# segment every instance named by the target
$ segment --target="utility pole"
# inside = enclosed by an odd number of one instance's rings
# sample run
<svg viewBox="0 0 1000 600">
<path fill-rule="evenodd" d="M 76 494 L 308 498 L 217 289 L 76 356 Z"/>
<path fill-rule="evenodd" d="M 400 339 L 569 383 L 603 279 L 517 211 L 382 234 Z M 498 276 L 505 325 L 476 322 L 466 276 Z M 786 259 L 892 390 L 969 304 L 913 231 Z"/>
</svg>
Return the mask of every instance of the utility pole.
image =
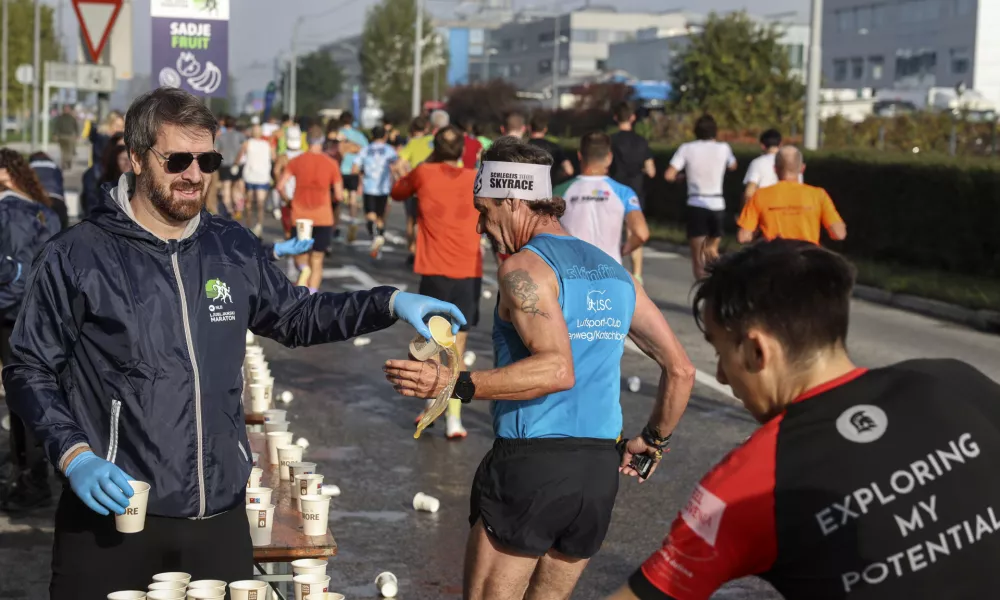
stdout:
<svg viewBox="0 0 1000 600">
<path fill-rule="evenodd" d="M 812 12 L 810 36 L 809 63 L 807 82 L 805 117 L 804 146 L 806 150 L 814 150 L 818 149 L 819 133 L 819 98 L 822 63 L 821 40 L 822 42 L 823 0 L 812 0 Z"/>
<path fill-rule="evenodd" d="M 32 145 L 32 150 L 37 150 L 39 146 L 39 130 L 40 120 L 42 117 L 40 109 L 40 82 L 42 77 L 41 68 L 41 0 L 35 0 L 34 21 L 34 48 L 33 67 L 34 71 L 33 86 L 33 95 L 32 99 L 33 111 L 32 135 L 31 139 Z"/>
<path fill-rule="evenodd" d="M 9 34 L 9 0 L 2 0 L 2 40 L 0 40 L 0 44 L 2 44 L 2 57 L 0 57 L 0 67 L 2 82 L 0 82 L 0 122 L 0 138 L 3 142 L 7 142 L 8 98 L 8 56 Z"/>
<path fill-rule="evenodd" d="M 560 102 L 558 89 L 559 75 L 560 49 L 560 16 L 557 10 L 554 20 L 554 28 L 552 72 L 552 110 L 557 111 L 560 107 Z"/>
<path fill-rule="evenodd" d="M 297 42 L 299 35 L 299 29 L 302 23 L 302 17 L 298 17 L 293 27 L 293 34 L 291 48 L 290 70 L 289 77 L 289 89 L 288 114 L 293 120 L 296 116 L 297 104 Z"/>
<path fill-rule="evenodd" d="M 424 0 L 416 0 L 416 15 L 414 49 L 414 61 L 412 89 L 411 112 L 413 117 L 418 116 L 421 112 L 422 60 L 423 32 Z"/>
</svg>

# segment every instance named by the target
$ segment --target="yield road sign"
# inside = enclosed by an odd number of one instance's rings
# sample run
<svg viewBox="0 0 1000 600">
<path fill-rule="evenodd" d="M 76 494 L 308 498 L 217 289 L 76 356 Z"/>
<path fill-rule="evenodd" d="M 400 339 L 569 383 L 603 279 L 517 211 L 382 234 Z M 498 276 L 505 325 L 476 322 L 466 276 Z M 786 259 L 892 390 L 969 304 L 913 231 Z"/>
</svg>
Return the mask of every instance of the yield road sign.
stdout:
<svg viewBox="0 0 1000 600">
<path fill-rule="evenodd" d="M 122 7 L 123 0 L 73 0 L 73 6 L 79 22 L 82 36 L 92 62 L 96 63 L 100 62 L 100 57 L 116 19 Z"/>
</svg>

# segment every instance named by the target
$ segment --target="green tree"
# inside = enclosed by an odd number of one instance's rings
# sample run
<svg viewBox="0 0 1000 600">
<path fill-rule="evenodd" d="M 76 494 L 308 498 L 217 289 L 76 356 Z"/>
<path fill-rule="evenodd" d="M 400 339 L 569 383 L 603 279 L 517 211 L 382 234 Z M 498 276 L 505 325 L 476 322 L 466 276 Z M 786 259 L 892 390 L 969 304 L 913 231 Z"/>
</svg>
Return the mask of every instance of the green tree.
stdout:
<svg viewBox="0 0 1000 600">
<path fill-rule="evenodd" d="M 362 45 L 360 55 L 363 82 L 370 93 L 380 101 L 387 116 L 409 115 L 413 85 L 414 27 L 417 17 L 415 0 L 383 0 L 368 10 L 362 35 Z M 432 98 L 434 83 L 434 70 L 438 69 L 438 77 L 443 82 L 447 64 L 447 55 L 429 15 L 420 15 L 423 20 L 422 83 L 422 99 Z"/>
<path fill-rule="evenodd" d="M 22 64 L 32 64 L 34 52 L 33 39 L 34 15 L 34 0 L 9 0 L 8 93 L 8 109 L 10 114 L 26 116 L 26 111 L 31 109 L 31 86 L 23 86 L 15 80 L 16 67 Z M 54 28 L 54 8 L 43 4 L 41 10 L 41 58 L 44 71 L 44 62 L 58 60 L 61 55 L 61 47 Z M 28 106 L 24 105 L 22 101 L 24 87 L 28 87 L 27 96 Z"/>
<path fill-rule="evenodd" d="M 308 116 L 316 116 L 320 109 L 326 108 L 341 91 L 344 79 L 342 70 L 339 65 L 335 63 L 330 54 L 321 50 L 316 51 L 300 56 L 297 63 L 296 100 L 296 110 L 299 115 Z"/>
<path fill-rule="evenodd" d="M 687 113 L 707 112 L 715 116 L 722 126 L 738 129 L 754 126 L 773 126 L 797 122 L 802 118 L 804 87 L 799 77 L 792 73 L 788 49 L 779 42 L 783 31 L 777 24 L 761 24 L 753 20 L 743 11 L 722 16 L 710 14 L 701 32 L 692 36 L 689 45 L 681 51 L 670 72 L 672 100 L 677 110 Z"/>
</svg>

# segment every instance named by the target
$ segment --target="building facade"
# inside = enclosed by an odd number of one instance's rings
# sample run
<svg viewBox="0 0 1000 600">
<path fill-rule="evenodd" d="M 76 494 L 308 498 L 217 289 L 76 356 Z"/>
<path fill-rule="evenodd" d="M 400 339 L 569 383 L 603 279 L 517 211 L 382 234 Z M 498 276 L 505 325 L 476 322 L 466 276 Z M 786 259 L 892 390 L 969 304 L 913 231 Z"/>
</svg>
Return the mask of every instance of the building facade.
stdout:
<svg viewBox="0 0 1000 600">
<path fill-rule="evenodd" d="M 964 86 L 975 90 L 996 104 L 1000 104 L 1000 15 L 1000 0 L 826 0 L 824 12 L 823 43 L 823 87 L 837 88 L 916 89 Z"/>
</svg>

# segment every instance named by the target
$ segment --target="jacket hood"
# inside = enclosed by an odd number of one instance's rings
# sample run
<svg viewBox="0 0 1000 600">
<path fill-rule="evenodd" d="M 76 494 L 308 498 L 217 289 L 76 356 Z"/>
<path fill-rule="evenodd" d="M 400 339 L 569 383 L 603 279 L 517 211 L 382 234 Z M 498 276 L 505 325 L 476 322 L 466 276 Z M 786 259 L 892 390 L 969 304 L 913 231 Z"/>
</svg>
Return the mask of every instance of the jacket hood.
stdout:
<svg viewBox="0 0 1000 600">
<path fill-rule="evenodd" d="M 168 241 L 159 237 L 143 226 L 136 219 L 130 201 L 135 189 L 135 176 L 131 173 L 125 173 L 120 178 L 117 186 L 107 183 L 103 185 L 95 206 L 87 220 L 113 234 L 147 242 L 157 246 L 165 246 Z M 203 210 L 189 221 L 179 241 L 183 245 L 197 237 L 208 221 Z"/>
</svg>

